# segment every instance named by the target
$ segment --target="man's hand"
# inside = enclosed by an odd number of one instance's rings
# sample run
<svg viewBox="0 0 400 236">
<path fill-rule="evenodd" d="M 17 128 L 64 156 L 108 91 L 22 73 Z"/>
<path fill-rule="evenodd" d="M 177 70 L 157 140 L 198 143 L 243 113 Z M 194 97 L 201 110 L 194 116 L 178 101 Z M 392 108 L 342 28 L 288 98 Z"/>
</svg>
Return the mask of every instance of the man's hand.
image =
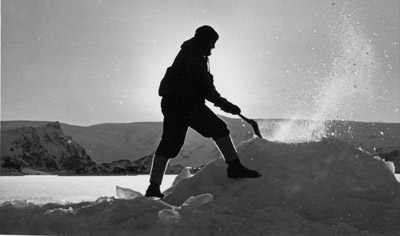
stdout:
<svg viewBox="0 0 400 236">
<path fill-rule="evenodd" d="M 221 98 L 217 103 L 216 101 L 215 106 L 219 107 L 225 112 L 233 114 L 233 115 L 237 115 L 241 113 L 241 109 L 237 106 L 231 103 L 227 100 L 223 98 Z"/>
</svg>

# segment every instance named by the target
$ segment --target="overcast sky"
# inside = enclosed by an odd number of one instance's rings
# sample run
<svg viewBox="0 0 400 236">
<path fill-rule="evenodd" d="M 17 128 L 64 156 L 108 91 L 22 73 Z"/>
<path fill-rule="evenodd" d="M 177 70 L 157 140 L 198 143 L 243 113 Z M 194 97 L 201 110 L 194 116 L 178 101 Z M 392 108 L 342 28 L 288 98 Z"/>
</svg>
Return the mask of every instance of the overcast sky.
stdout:
<svg viewBox="0 0 400 236">
<path fill-rule="evenodd" d="M 108 0 L 1 0 L 1 120 L 36 120 L 57 121 L 77 125 L 91 125 L 101 123 L 152 121 L 162 121 L 157 91 L 160 80 L 178 52 L 183 41 L 192 37 L 196 28 L 202 25 L 212 25 L 221 36 L 210 58 L 211 68 L 217 89 L 224 97 L 240 106 L 244 115 L 253 118 L 297 118 L 340 119 L 366 121 L 399 122 L 399 77 L 399 0 L 336 1 L 316 0 L 255 0 L 251 1 L 229 0 L 201 0 L 195 1 L 179 0 Z"/>
</svg>

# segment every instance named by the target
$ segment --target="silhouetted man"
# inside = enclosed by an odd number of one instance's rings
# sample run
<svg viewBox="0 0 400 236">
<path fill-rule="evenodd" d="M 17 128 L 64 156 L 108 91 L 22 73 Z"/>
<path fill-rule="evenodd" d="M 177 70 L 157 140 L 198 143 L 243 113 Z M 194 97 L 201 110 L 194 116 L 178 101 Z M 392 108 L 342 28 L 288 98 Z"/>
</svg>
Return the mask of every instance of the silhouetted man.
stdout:
<svg viewBox="0 0 400 236">
<path fill-rule="evenodd" d="M 150 185 L 146 192 L 146 197 L 165 197 L 160 191 L 160 187 L 169 159 L 177 156 L 184 143 L 185 138 L 188 127 L 190 127 L 205 137 L 213 139 L 221 152 L 228 166 L 227 171 L 228 178 L 256 178 L 262 176 L 256 171 L 250 170 L 246 168 L 241 164 L 236 150 L 232 142 L 229 131 L 226 124 L 205 105 L 206 100 L 212 102 L 215 106 L 219 107 L 224 111 L 235 115 L 241 112 L 239 107 L 229 102 L 218 93 L 213 82 L 213 77 L 209 70 L 208 59 L 215 44 L 219 37 L 216 31 L 211 26 L 202 26 L 197 29 L 194 37 L 184 42 L 171 67 L 169 67 L 160 85 L 159 91 L 159 95 L 162 96 L 161 107 L 164 118 L 162 139 L 153 158 L 150 179 Z"/>
</svg>

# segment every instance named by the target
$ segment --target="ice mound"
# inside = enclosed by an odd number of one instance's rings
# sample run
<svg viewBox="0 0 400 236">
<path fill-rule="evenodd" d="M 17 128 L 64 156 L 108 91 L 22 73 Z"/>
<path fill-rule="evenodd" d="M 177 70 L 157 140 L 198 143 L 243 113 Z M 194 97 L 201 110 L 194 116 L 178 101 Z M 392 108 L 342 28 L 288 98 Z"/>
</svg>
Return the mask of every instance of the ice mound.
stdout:
<svg viewBox="0 0 400 236">
<path fill-rule="evenodd" d="M 261 208 L 289 203 L 294 201 L 307 200 L 311 198 L 339 198 L 348 196 L 372 200 L 376 199 L 390 201 L 394 199 L 400 193 L 400 185 L 392 172 L 385 162 L 357 149 L 343 142 L 333 139 L 325 139 L 319 142 L 292 144 L 270 142 L 263 139 L 255 139 L 241 143 L 238 147 L 238 152 L 243 164 L 262 173 L 263 177 L 256 179 L 244 179 L 238 180 L 226 178 L 226 165 L 222 158 L 209 163 L 204 169 L 191 178 L 182 181 L 175 187 L 168 190 L 168 196 L 163 200 L 173 205 L 181 205 L 188 197 L 198 195 L 202 193 L 212 193 L 216 199 L 226 196 L 234 196 L 250 202 L 254 208 Z"/>
<path fill-rule="evenodd" d="M 217 203 L 230 205 L 232 201 L 241 202 L 240 206 L 247 210 L 253 209 L 264 214 L 270 214 L 275 211 L 285 215 L 286 220 L 300 219 L 333 227 L 346 225 L 347 229 L 354 227 L 353 230 L 400 230 L 400 184 L 396 179 L 392 171 L 385 162 L 353 147 L 343 142 L 333 139 L 324 139 L 319 142 L 292 144 L 271 142 L 261 139 L 255 139 L 240 143 L 238 147 L 239 156 L 245 166 L 259 171 L 264 175 L 260 178 L 235 180 L 226 178 L 226 165 L 222 158 L 209 163 L 206 167 L 194 176 L 181 181 L 178 185 L 167 190 L 167 196 L 164 201 L 173 205 L 181 205 L 188 197 L 198 195 L 202 193 L 211 193 Z"/>
<path fill-rule="evenodd" d="M 262 172 L 263 176 L 257 179 L 244 179 L 238 180 L 228 179 L 226 173 L 226 165 L 221 158 L 211 162 L 194 176 L 183 174 L 180 178 L 180 182 L 165 192 L 167 196 L 162 201 L 143 197 L 139 193 L 120 187 L 117 190 L 121 199 L 102 197 L 95 202 L 63 205 L 57 204 L 48 204 L 41 206 L 30 204 L 14 206 L 12 202 L 0 205 L 0 234 L 100 235 L 261 235 L 400 235 L 400 184 L 384 162 L 335 139 L 325 139 L 320 142 L 296 144 L 276 143 L 256 138 L 242 143 L 238 147 L 238 151 L 244 165 Z"/>
</svg>

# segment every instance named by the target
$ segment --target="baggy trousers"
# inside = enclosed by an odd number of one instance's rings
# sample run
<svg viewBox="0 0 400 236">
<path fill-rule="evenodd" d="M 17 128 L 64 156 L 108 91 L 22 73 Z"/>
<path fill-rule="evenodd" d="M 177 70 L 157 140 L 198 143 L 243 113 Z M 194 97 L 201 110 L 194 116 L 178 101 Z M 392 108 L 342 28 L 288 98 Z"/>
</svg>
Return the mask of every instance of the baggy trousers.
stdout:
<svg viewBox="0 0 400 236">
<path fill-rule="evenodd" d="M 156 151 L 156 155 L 169 158 L 173 158 L 177 156 L 183 146 L 188 128 L 190 127 L 205 137 L 211 138 L 215 141 L 221 138 L 229 136 L 230 132 L 227 127 L 224 121 L 222 120 L 205 105 L 204 99 L 195 101 L 188 99 L 184 99 L 176 97 L 163 97 L 161 104 L 162 111 L 164 116 L 162 139 Z"/>
</svg>

